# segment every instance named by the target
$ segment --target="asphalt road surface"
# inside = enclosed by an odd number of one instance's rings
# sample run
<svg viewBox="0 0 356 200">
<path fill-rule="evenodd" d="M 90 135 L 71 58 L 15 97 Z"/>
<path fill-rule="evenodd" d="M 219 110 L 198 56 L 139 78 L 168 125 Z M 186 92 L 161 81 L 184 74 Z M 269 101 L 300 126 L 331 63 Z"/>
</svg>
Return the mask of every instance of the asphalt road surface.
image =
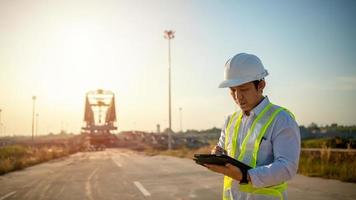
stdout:
<svg viewBox="0 0 356 200">
<path fill-rule="evenodd" d="M 107 149 L 107 151 L 78 153 L 67 157 L 41 164 L 19 171 L 0 176 L 0 200 L 20 199 L 35 200 L 51 199 L 56 200 L 80 200 L 85 199 L 89 200 L 110 199 L 121 200 L 152 199 L 156 200 L 165 199 L 179 200 L 194 199 L 198 200 L 221 199 L 222 183 L 222 176 L 211 172 L 202 167 L 197 165 L 191 160 L 165 156 L 155 156 L 151 157 L 124 149 Z M 289 182 L 288 194 L 290 199 L 320 200 L 337 199 L 356 199 L 356 184 L 317 178 L 310 178 L 299 175 Z"/>
</svg>

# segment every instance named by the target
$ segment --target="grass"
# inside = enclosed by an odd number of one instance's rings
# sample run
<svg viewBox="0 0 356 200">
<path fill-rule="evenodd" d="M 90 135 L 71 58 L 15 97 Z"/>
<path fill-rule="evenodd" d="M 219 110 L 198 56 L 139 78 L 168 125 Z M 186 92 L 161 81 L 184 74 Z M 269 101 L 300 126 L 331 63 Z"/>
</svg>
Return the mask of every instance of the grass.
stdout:
<svg viewBox="0 0 356 200">
<path fill-rule="evenodd" d="M 40 163 L 45 162 L 57 158 L 69 155 L 71 153 L 71 149 L 63 147 L 58 147 L 54 146 L 50 147 L 33 147 L 22 145 L 9 145 L 11 146 L 0 147 L 0 175 L 13 171 L 17 170 Z"/>
<path fill-rule="evenodd" d="M 310 152 L 302 151 L 300 156 L 299 167 L 298 172 L 304 175 L 318 177 L 328 178 L 332 179 L 336 179 L 347 182 L 356 182 L 356 154 L 351 152 L 347 153 L 348 152 L 331 152 L 330 149 L 325 148 L 318 151 L 314 151 Z"/>
</svg>

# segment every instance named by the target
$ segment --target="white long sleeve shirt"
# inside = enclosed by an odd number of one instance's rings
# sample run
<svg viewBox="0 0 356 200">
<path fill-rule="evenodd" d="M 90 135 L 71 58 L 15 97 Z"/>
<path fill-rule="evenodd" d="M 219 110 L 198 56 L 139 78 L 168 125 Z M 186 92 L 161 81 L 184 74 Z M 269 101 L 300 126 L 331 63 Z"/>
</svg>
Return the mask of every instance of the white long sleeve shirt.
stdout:
<svg viewBox="0 0 356 200">
<path fill-rule="evenodd" d="M 298 166 L 300 151 L 300 131 L 298 125 L 288 112 L 282 110 L 276 117 L 267 130 L 260 144 L 257 160 L 256 168 L 250 169 L 248 173 L 251 179 L 252 185 L 255 187 L 265 187 L 279 184 L 291 179 L 296 174 Z M 249 116 L 243 114 L 242 120 L 240 125 L 240 129 L 237 140 L 237 145 L 241 146 L 242 142 L 245 137 L 255 118 L 263 109 L 263 108 L 269 104 L 269 99 L 266 97 L 251 111 Z M 222 148 L 224 148 L 225 138 L 225 132 L 227 124 L 232 116 L 228 116 L 222 129 L 218 145 Z"/>
</svg>

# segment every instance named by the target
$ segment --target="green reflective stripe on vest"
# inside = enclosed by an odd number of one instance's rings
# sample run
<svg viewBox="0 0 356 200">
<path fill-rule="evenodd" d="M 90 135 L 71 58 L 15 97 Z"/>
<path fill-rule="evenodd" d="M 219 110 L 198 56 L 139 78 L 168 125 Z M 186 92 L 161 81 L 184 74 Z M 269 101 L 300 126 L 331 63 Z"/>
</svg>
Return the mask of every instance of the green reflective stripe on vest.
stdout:
<svg viewBox="0 0 356 200">
<path fill-rule="evenodd" d="M 236 111 L 235 113 L 233 113 L 229 120 L 228 124 L 225 130 L 225 142 L 224 147 L 225 145 L 225 150 L 227 149 L 228 139 L 230 134 L 229 131 L 234 118 L 237 113 Z"/>
<path fill-rule="evenodd" d="M 256 124 L 267 111 L 268 110 L 271 108 L 272 104 L 270 103 L 269 103 L 256 118 L 253 122 L 251 128 L 249 129 L 247 134 L 244 139 L 242 143 L 242 148 L 238 158 L 239 161 L 242 161 L 246 151 L 246 145 L 249 138 L 251 134 L 254 129 Z"/>
<path fill-rule="evenodd" d="M 278 113 L 284 109 L 282 108 L 280 108 L 275 111 L 274 111 L 272 115 L 269 119 L 267 123 L 265 124 L 264 125 L 261 131 L 258 136 L 257 140 L 255 141 L 254 146 L 253 153 L 251 161 L 250 166 L 254 168 L 255 166 L 256 168 L 257 159 L 257 155 L 259 150 L 259 146 L 263 136 L 264 136 L 266 131 L 272 122 L 275 118 Z"/>
<path fill-rule="evenodd" d="M 287 188 L 287 184 L 285 183 L 280 184 L 275 186 L 266 187 L 262 188 L 254 188 L 251 184 L 241 185 L 239 187 L 242 192 L 257 194 L 264 195 L 274 196 L 282 200 L 284 199 L 282 192 L 283 193 Z"/>
<path fill-rule="evenodd" d="M 295 120 L 295 115 L 287 109 L 285 108 L 283 108 L 285 111 L 289 113 L 291 117 Z"/>
<path fill-rule="evenodd" d="M 231 126 L 237 113 L 236 111 L 231 117 L 228 123 L 227 127 L 225 131 L 225 151 L 227 148 L 228 140 L 231 134 L 230 131 Z M 224 176 L 224 188 L 223 199 L 226 200 L 230 199 L 230 198 L 226 196 L 225 191 L 227 191 L 232 188 L 233 179 L 227 176 Z M 242 118 L 242 114 L 240 113 L 238 117 L 237 121 L 234 128 L 233 135 L 233 136 L 231 137 L 236 138 L 235 136 L 239 126 Z M 230 151 L 230 157 L 234 157 L 236 150 L 236 141 L 233 141 L 232 147 L 232 151 Z"/>
<path fill-rule="evenodd" d="M 256 141 L 255 141 L 253 154 L 252 159 L 250 165 L 250 166 L 254 168 L 256 165 L 257 161 L 257 157 L 259 149 L 259 146 L 264 135 L 268 128 L 275 118 L 280 111 L 284 110 L 289 113 L 292 118 L 295 119 L 294 115 L 288 110 L 284 108 L 280 107 L 280 108 L 275 111 L 274 111 L 272 115 L 268 121 L 263 127 Z"/>
<path fill-rule="evenodd" d="M 230 190 L 232 186 L 233 179 L 227 176 L 224 176 L 224 181 L 223 196 L 223 200 L 229 200 L 230 198 L 226 196 L 225 192 L 226 193 L 229 189 Z"/>
<path fill-rule="evenodd" d="M 238 133 L 239 128 L 241 123 L 242 117 L 242 113 L 241 111 L 238 117 L 237 122 L 234 128 L 233 136 L 232 145 L 232 150 L 230 154 L 230 157 L 235 158 L 236 150 L 237 139 Z"/>
</svg>

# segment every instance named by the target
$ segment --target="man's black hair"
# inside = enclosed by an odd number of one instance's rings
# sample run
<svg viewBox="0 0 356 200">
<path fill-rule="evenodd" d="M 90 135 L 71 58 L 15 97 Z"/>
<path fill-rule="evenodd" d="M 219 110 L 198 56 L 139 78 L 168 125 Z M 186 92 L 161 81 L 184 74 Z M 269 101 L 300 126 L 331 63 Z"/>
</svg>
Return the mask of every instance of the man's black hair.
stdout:
<svg viewBox="0 0 356 200">
<path fill-rule="evenodd" d="M 258 87 L 259 83 L 264 79 L 259 79 L 261 80 L 257 80 L 253 81 L 254 87 L 255 85 L 256 90 L 258 90 Z"/>
</svg>

